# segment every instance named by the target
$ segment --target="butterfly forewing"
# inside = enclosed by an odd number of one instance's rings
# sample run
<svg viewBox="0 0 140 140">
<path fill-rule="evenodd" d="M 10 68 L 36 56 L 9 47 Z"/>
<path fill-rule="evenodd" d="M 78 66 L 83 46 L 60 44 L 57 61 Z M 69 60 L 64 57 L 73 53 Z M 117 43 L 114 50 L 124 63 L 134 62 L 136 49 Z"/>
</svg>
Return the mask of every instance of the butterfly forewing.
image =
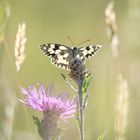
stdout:
<svg viewBox="0 0 140 140">
<path fill-rule="evenodd" d="M 41 50 L 48 56 L 52 58 L 51 59 L 52 64 L 53 64 L 58 67 L 61 68 L 66 69 L 70 69 L 68 68 L 69 60 L 69 56 L 71 49 L 68 47 L 60 44 L 56 44 L 51 43 L 47 44 L 44 44 L 40 46 Z"/>
<path fill-rule="evenodd" d="M 102 46 L 100 45 L 91 45 L 89 46 L 79 48 L 79 50 L 78 52 L 80 53 L 77 54 L 79 58 L 80 56 L 80 58 L 84 63 L 87 58 L 91 58 L 93 56 L 99 51 Z"/>
</svg>

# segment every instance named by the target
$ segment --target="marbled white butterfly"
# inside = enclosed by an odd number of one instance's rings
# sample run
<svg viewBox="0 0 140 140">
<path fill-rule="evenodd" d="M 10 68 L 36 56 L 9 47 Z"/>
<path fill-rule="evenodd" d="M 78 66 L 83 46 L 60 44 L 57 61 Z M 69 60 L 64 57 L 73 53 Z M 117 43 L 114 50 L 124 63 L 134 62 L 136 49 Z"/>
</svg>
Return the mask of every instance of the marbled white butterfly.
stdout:
<svg viewBox="0 0 140 140">
<path fill-rule="evenodd" d="M 102 46 L 100 45 L 92 45 L 84 47 L 79 48 L 75 47 L 71 48 L 60 44 L 47 43 L 49 44 L 44 44 L 40 46 L 41 50 L 43 51 L 45 55 L 49 56 L 51 59 L 52 64 L 56 65 L 55 66 L 60 68 L 69 70 L 69 65 L 70 61 L 74 58 L 77 58 L 81 60 L 85 63 L 86 58 L 90 58 L 95 55 Z"/>
</svg>

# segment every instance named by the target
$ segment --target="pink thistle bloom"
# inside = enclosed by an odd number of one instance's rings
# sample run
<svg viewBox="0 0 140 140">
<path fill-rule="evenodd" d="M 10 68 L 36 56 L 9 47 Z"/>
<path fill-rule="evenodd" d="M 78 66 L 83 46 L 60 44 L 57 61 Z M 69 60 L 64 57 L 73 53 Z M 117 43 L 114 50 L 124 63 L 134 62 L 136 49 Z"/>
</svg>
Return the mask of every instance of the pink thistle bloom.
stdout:
<svg viewBox="0 0 140 140">
<path fill-rule="evenodd" d="M 59 125 L 61 120 L 65 121 L 68 118 L 74 117 L 76 112 L 76 107 L 77 103 L 75 99 L 70 99 L 69 94 L 65 93 L 61 93 L 57 96 L 55 91 L 54 89 L 54 94 L 52 90 L 53 86 L 49 86 L 46 90 L 43 85 L 40 85 L 39 89 L 37 91 L 36 87 L 34 87 L 30 86 L 27 91 L 25 88 L 21 88 L 21 92 L 25 95 L 26 98 L 23 100 L 19 100 L 23 103 L 27 105 L 36 110 L 43 112 L 43 116 L 42 125 L 45 130 L 46 135 L 45 137 L 53 138 L 52 137 L 53 135 L 58 132 L 60 127 Z M 49 138 L 44 138 L 47 139 Z"/>
</svg>

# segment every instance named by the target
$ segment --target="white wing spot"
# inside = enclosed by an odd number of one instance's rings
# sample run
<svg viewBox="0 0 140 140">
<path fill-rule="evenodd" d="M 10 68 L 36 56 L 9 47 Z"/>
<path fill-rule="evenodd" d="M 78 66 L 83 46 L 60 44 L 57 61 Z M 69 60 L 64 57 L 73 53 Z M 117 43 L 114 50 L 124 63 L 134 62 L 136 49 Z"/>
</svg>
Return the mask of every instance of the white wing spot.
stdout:
<svg viewBox="0 0 140 140">
<path fill-rule="evenodd" d="M 55 45 L 54 44 L 50 44 L 50 46 L 53 50 L 55 47 Z"/>
<path fill-rule="evenodd" d="M 83 56 L 79 57 L 81 58 L 81 60 L 85 57 Z"/>
<path fill-rule="evenodd" d="M 43 50 L 47 50 L 47 46 L 45 46 L 44 45 Z"/>
<path fill-rule="evenodd" d="M 50 54 L 55 54 L 55 52 L 53 50 L 48 53 Z"/>
<path fill-rule="evenodd" d="M 49 48 L 48 51 L 49 53 L 53 52 L 54 54 L 54 50 L 51 48 Z"/>
<path fill-rule="evenodd" d="M 59 54 L 61 51 L 62 50 L 57 50 L 56 49 L 55 54 Z"/>
<path fill-rule="evenodd" d="M 59 46 L 59 49 L 62 50 L 66 50 L 67 48 L 63 46 Z"/>
<path fill-rule="evenodd" d="M 57 63 L 69 64 L 68 63 L 63 57 L 64 56 L 59 55 L 58 58 Z"/>
<path fill-rule="evenodd" d="M 65 58 L 67 58 L 69 54 L 67 53 L 66 53 L 62 56 Z"/>
<path fill-rule="evenodd" d="M 95 51 L 92 49 L 88 51 L 88 54 L 90 54 Z"/>
<path fill-rule="evenodd" d="M 89 52 L 93 52 L 94 51 L 93 46 L 89 46 L 90 49 Z"/>
<path fill-rule="evenodd" d="M 101 45 L 95 45 L 100 48 L 103 46 Z"/>
<path fill-rule="evenodd" d="M 86 49 L 84 48 L 80 48 L 81 51 Z"/>
<path fill-rule="evenodd" d="M 86 55 L 87 55 L 88 51 L 85 49 L 84 51 L 83 49 L 83 54 Z"/>
</svg>

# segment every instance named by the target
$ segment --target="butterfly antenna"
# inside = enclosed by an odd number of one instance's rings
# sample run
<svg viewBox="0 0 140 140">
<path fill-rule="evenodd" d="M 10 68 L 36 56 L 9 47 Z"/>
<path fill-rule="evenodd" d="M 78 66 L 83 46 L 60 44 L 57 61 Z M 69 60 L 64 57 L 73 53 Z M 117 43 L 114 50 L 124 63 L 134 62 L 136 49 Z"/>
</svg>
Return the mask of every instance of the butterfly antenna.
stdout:
<svg viewBox="0 0 140 140">
<path fill-rule="evenodd" d="M 92 41 L 89 39 L 86 40 L 76 45 L 77 46 L 78 46 L 87 42 Z"/>
<path fill-rule="evenodd" d="M 74 47 L 75 45 L 75 44 L 69 35 L 68 37 L 67 35 L 68 40 L 70 40 L 70 42 L 71 42 Z"/>
</svg>

